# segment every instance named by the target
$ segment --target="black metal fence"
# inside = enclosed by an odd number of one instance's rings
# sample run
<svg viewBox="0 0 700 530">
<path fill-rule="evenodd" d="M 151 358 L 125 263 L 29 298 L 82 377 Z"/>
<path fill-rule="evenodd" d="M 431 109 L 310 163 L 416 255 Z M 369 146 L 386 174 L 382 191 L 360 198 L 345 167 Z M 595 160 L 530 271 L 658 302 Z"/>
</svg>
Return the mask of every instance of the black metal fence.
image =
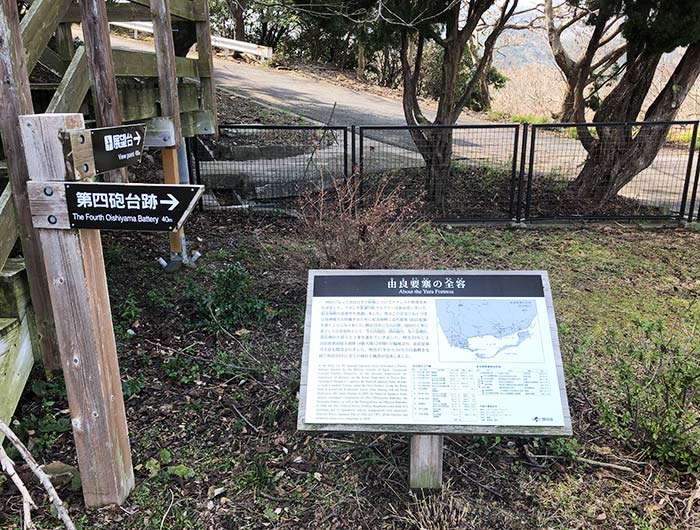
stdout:
<svg viewBox="0 0 700 530">
<path fill-rule="evenodd" d="M 206 186 L 201 205 L 205 210 L 236 209 L 266 206 L 278 206 L 305 193 L 325 188 L 332 184 L 334 178 L 345 176 L 349 170 L 348 130 L 343 127 L 233 125 L 220 126 L 220 135 L 216 137 L 199 137 L 194 149 L 198 182 Z"/>
<path fill-rule="evenodd" d="M 219 138 L 201 137 L 193 144 L 197 178 L 206 188 L 202 206 L 206 209 L 290 207 L 299 195 L 332 187 L 337 178 L 358 178 L 368 187 L 385 179 L 401 189 L 407 199 L 420 201 L 427 218 L 445 221 L 525 222 L 551 220 L 700 220 L 700 154 L 696 158 L 698 121 L 588 124 L 485 124 L 442 126 L 388 126 L 354 127 L 221 125 Z"/>
</svg>

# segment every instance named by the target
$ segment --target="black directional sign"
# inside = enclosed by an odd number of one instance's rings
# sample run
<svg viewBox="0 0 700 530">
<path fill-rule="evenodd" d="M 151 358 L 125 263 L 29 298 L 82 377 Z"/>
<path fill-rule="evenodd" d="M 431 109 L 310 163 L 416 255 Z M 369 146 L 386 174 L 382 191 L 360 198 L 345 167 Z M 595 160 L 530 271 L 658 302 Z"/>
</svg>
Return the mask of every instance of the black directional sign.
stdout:
<svg viewBox="0 0 700 530">
<path fill-rule="evenodd" d="M 70 228 L 145 231 L 173 231 L 180 228 L 196 203 L 203 190 L 203 185 L 160 185 L 100 183 L 77 183 L 64 183 L 66 203 Z"/>
<path fill-rule="evenodd" d="M 142 155 L 145 136 L 145 125 L 132 125 L 93 129 L 89 130 L 91 137 L 93 150 L 95 173 L 102 173 L 139 163 Z"/>
</svg>

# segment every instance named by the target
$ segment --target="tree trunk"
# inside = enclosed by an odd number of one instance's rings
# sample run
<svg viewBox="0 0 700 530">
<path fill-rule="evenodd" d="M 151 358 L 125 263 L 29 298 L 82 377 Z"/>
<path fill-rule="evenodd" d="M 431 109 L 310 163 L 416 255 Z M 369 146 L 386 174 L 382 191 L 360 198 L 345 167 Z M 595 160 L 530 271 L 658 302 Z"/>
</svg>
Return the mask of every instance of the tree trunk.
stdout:
<svg viewBox="0 0 700 530">
<path fill-rule="evenodd" d="M 366 63 L 365 50 L 365 46 L 363 41 L 359 40 L 357 44 L 357 68 L 356 73 L 357 79 L 362 80 L 364 79 Z"/>
<path fill-rule="evenodd" d="M 606 140 L 599 140 L 590 151 L 584 165 L 576 179 L 570 183 L 570 188 L 581 200 L 593 200 L 600 207 L 616 196 L 622 188 L 643 170 L 650 166 L 667 138 L 670 125 L 642 125 L 635 135 L 631 126 L 623 126 L 601 125 L 597 127 L 598 135 Z"/>
<path fill-rule="evenodd" d="M 567 83 L 567 86 L 565 96 L 562 102 L 561 108 L 558 114 L 554 117 L 562 123 L 569 123 L 575 121 L 575 111 L 574 102 L 575 98 L 574 87 Z"/>
<path fill-rule="evenodd" d="M 415 130 L 411 130 L 414 142 L 419 152 L 425 161 L 427 170 L 425 186 L 427 198 L 443 207 L 450 176 L 453 144 L 453 130 L 447 127 L 426 131 L 421 134 Z"/>
</svg>

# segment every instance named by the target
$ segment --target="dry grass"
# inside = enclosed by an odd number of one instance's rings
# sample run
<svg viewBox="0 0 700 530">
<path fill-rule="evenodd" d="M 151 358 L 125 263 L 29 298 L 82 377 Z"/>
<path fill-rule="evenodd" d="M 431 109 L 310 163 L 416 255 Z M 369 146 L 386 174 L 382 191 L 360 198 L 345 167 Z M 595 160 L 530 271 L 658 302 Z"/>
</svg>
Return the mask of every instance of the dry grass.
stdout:
<svg viewBox="0 0 700 530">
<path fill-rule="evenodd" d="M 566 85 L 560 73 L 554 66 L 543 64 L 531 64 L 503 71 L 509 79 L 504 89 L 493 91 L 493 111 L 513 116 L 518 115 L 534 115 L 549 118 L 559 111 L 565 92 Z M 691 90 L 681 107 L 676 120 L 695 120 L 700 119 L 700 79 Z M 651 90 L 645 102 L 643 112 L 653 101 L 670 77 L 676 63 L 671 58 L 667 58 L 660 64 Z M 589 111 L 588 119 L 592 118 L 593 111 Z"/>
</svg>

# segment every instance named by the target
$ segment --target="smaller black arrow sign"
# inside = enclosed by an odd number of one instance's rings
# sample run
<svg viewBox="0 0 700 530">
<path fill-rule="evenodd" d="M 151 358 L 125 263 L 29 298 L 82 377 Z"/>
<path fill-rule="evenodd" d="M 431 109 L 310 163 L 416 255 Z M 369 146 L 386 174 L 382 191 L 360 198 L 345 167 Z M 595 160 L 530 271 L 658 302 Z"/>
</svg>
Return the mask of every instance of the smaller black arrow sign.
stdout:
<svg viewBox="0 0 700 530">
<path fill-rule="evenodd" d="M 97 183 L 77 183 L 65 183 L 66 204 L 71 228 L 119 230 L 144 231 L 173 231 L 180 228 L 203 192 L 203 185 L 181 185 Z"/>
<path fill-rule="evenodd" d="M 102 173 L 137 164 L 141 161 L 145 136 L 145 128 L 144 124 L 101 128 L 89 130 L 92 142 L 95 172 Z"/>
</svg>

